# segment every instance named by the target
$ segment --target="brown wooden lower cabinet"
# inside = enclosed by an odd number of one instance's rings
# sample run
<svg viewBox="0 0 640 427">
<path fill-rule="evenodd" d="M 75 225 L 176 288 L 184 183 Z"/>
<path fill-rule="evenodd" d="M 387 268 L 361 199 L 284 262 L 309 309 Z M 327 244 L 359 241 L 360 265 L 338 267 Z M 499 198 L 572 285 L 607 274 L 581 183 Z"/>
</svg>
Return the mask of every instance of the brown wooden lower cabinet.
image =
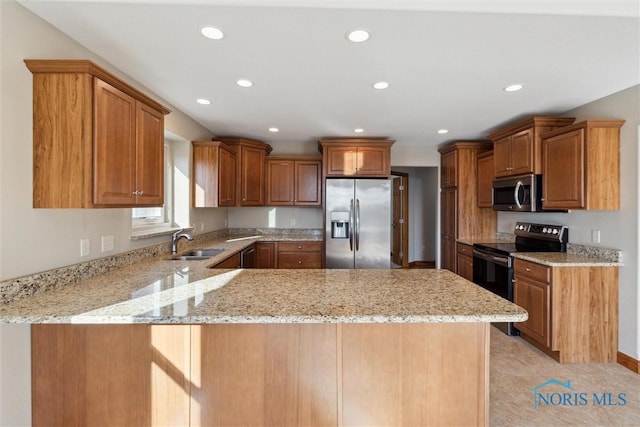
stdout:
<svg viewBox="0 0 640 427">
<path fill-rule="evenodd" d="M 293 426 L 434 425 L 488 425 L 489 343 L 489 323 L 474 323 L 382 324 L 221 324 L 199 325 L 32 325 L 32 406 L 34 426 L 137 425 L 225 426 L 236 425 L 266 426 L 281 425 Z"/>
</svg>

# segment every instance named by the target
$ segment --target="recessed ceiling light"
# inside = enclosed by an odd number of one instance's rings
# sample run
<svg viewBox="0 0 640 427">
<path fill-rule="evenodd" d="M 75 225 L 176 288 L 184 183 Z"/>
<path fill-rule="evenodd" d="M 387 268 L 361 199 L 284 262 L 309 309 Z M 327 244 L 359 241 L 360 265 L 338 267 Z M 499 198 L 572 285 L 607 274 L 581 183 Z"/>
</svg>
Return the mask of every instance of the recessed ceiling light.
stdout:
<svg viewBox="0 0 640 427">
<path fill-rule="evenodd" d="M 202 105 L 210 105 L 211 103 L 211 101 L 207 99 L 201 98 L 200 98 L 196 100 L 196 102 Z"/>
<path fill-rule="evenodd" d="M 224 33 L 219 29 L 211 26 L 203 26 L 200 31 L 203 36 L 207 38 L 215 40 L 219 40 L 223 38 L 224 37 Z"/>
<path fill-rule="evenodd" d="M 449 131 L 446 129 L 441 129 L 436 132 L 439 134 L 447 134 Z"/>
<path fill-rule="evenodd" d="M 504 88 L 504 91 L 509 92 L 513 92 L 521 90 L 524 86 L 521 84 L 513 84 Z"/>
<path fill-rule="evenodd" d="M 236 82 L 238 86 L 245 87 L 249 87 L 253 86 L 253 84 L 250 80 L 246 79 L 240 79 Z"/>
<path fill-rule="evenodd" d="M 372 86 L 376 89 L 385 89 L 389 87 L 389 83 L 384 81 L 379 81 L 381 82 L 377 82 Z"/>
<path fill-rule="evenodd" d="M 357 29 L 359 30 L 355 30 L 348 32 L 346 36 L 348 40 L 354 43 L 359 43 L 364 42 L 369 39 L 370 35 L 368 31 L 361 29 Z"/>
<path fill-rule="evenodd" d="M 267 130 L 269 130 L 269 132 L 273 132 L 274 133 L 279 132 L 279 128 L 275 127 L 271 127 Z"/>
<path fill-rule="evenodd" d="M 355 128 L 354 131 L 356 133 L 363 133 L 364 131 L 364 129 L 360 128 Z"/>
</svg>

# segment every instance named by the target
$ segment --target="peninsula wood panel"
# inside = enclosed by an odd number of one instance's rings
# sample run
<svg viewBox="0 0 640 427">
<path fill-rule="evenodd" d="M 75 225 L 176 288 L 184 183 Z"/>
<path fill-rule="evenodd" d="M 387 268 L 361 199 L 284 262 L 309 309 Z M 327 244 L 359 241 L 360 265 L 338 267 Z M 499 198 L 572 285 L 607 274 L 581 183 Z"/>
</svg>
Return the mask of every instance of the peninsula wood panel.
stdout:
<svg viewBox="0 0 640 427">
<path fill-rule="evenodd" d="M 192 390 L 192 426 L 228 426 L 232 425 L 265 426 L 334 426 L 338 424 L 337 324 L 235 324 L 192 326 L 192 339 L 194 347 L 192 359 L 193 377 L 198 386 Z"/>
<path fill-rule="evenodd" d="M 132 325 L 32 325 L 32 426 L 99 426 L 188 425 L 191 387 L 190 376 L 189 326 L 175 325 L 168 326 Z"/>
<path fill-rule="evenodd" d="M 342 426 L 479 426 L 488 425 L 489 345 L 489 324 L 473 323 L 429 323 L 423 324 L 342 324 Z"/>
</svg>

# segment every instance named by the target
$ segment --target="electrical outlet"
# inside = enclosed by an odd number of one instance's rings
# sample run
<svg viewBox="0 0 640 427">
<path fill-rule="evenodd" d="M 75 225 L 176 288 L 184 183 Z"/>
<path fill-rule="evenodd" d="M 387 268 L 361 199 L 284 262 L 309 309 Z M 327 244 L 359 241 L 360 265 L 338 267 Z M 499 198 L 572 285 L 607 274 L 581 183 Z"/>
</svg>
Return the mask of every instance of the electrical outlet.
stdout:
<svg viewBox="0 0 640 427">
<path fill-rule="evenodd" d="M 204 222 L 201 222 L 200 225 L 200 231 L 203 231 L 204 229 Z"/>
<path fill-rule="evenodd" d="M 600 230 L 592 230 L 592 239 L 591 237 L 592 242 L 596 243 L 600 243 L 600 238 L 601 238 L 600 234 Z"/>
<path fill-rule="evenodd" d="M 80 242 L 80 256 L 88 256 L 90 253 L 90 240 L 88 239 L 81 239 Z"/>
<path fill-rule="evenodd" d="M 102 236 L 101 241 L 101 251 L 104 252 L 110 251 L 114 250 L 114 237 L 113 235 L 109 235 L 107 236 Z"/>
<path fill-rule="evenodd" d="M 294 219 L 290 219 L 290 226 L 294 227 L 296 224 L 296 220 Z"/>
</svg>

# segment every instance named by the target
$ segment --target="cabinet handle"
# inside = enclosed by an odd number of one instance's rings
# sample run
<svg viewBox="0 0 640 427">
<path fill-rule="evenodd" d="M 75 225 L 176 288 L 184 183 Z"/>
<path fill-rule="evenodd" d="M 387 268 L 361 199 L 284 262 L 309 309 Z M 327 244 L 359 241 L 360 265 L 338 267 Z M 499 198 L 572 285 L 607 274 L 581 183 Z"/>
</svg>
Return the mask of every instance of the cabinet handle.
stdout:
<svg viewBox="0 0 640 427">
<path fill-rule="evenodd" d="M 144 193 L 145 192 L 141 190 L 140 192 L 139 190 L 139 195 L 143 195 Z"/>
</svg>

